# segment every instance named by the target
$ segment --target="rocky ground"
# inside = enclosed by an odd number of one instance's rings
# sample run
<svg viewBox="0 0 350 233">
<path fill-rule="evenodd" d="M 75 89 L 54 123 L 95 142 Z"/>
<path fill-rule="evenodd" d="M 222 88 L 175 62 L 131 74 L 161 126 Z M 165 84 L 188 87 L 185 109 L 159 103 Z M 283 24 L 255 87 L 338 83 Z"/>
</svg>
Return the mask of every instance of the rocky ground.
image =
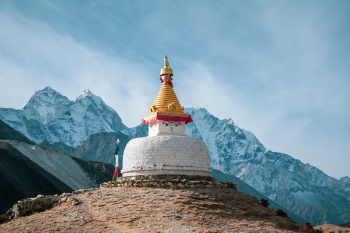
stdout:
<svg viewBox="0 0 350 233">
<path fill-rule="evenodd" d="M 79 194 L 73 194 L 64 202 L 51 209 L 24 217 L 18 217 L 8 222 L 0 224 L 0 232 L 177 232 L 181 233 L 192 232 L 308 232 L 306 226 L 295 222 L 285 217 L 277 216 L 276 211 L 263 207 L 256 198 L 239 192 L 232 188 L 208 188 L 176 189 L 129 187 L 112 187 L 85 191 Z"/>
<path fill-rule="evenodd" d="M 324 233 L 350 233 L 350 228 L 338 226 L 338 225 L 329 224 L 325 224 L 323 225 L 317 226 L 313 229 L 317 229 L 320 230 Z"/>
</svg>

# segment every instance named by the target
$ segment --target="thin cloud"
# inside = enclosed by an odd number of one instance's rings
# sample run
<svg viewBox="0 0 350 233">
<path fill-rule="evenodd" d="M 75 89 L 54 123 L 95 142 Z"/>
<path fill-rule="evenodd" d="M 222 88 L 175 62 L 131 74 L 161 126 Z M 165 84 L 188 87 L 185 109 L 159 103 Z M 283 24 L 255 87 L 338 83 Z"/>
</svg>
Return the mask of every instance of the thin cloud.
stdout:
<svg viewBox="0 0 350 233">
<path fill-rule="evenodd" d="M 341 2 L 336 4 L 314 1 L 305 2 L 273 1 L 269 3 L 254 1 L 250 3 L 226 1 L 220 3 L 188 1 L 179 3 L 167 2 L 137 2 L 118 4 L 111 2 L 98 3 L 91 1 L 77 8 L 75 3 L 49 3 L 45 1 L 30 5 L 30 11 L 25 11 L 14 3 L 6 3 L 12 6 L 0 11 L 0 67 L 0 77 L 3 84 L 0 88 L 1 107 L 21 107 L 35 91 L 49 85 L 71 99 L 75 99 L 83 89 L 88 88 L 116 110 L 128 126 L 136 126 L 148 112 L 147 105 L 152 103 L 160 86 L 158 76 L 164 54 L 168 55 L 174 71 L 174 88 L 182 105 L 204 107 L 220 118 L 232 118 L 239 126 L 252 131 L 267 148 L 289 154 L 329 172 L 333 176 L 349 175 L 344 169 L 328 168 L 327 159 L 336 155 L 339 167 L 350 163 L 347 148 L 350 126 L 350 111 L 347 106 L 350 100 L 349 69 L 350 56 L 348 14 L 349 4 Z"/>
<path fill-rule="evenodd" d="M 2 101 L 2 107 L 15 107 L 20 108 L 34 92 L 48 85 L 65 95 L 74 100 L 79 95 L 79 91 L 90 88 L 93 93 L 100 96 L 111 106 L 118 111 L 127 125 L 135 125 L 142 117 L 139 112 L 142 108 L 147 109 L 148 104 L 147 97 L 151 95 L 148 91 L 154 88 L 149 82 L 145 81 L 145 77 L 149 76 L 146 68 L 141 64 L 134 64 L 116 57 L 112 57 L 90 48 L 84 46 L 69 36 L 60 34 L 43 24 L 16 16 L 16 18 L 2 13 L 0 17 L 2 22 L 6 22 L 6 27 L 1 23 L 0 30 L 4 36 L 0 38 L 1 43 L 6 47 L 7 53 L 0 55 L 0 63 L 3 68 L 0 75 L 2 79 L 11 78 L 11 82 L 3 82 L 1 94 L 1 99 L 7 99 L 7 101 Z M 11 95 L 10 90 L 24 90 L 25 95 L 19 95 L 14 99 L 8 99 Z M 14 54 L 9 56 L 9 52 Z"/>
</svg>

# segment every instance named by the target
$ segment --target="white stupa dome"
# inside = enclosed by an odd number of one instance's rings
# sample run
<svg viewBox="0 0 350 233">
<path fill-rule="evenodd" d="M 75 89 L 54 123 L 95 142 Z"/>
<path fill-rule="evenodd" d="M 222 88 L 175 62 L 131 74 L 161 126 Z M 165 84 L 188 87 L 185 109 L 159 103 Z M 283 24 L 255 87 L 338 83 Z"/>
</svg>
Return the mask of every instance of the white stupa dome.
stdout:
<svg viewBox="0 0 350 233">
<path fill-rule="evenodd" d="M 198 176 L 210 176 L 211 172 L 209 154 L 206 146 L 201 139 L 185 136 L 175 136 L 169 135 L 167 136 L 154 136 L 132 139 L 127 145 L 124 151 L 123 162 L 123 168 L 122 172 L 123 176 L 152 175 L 166 174 Z"/>
</svg>

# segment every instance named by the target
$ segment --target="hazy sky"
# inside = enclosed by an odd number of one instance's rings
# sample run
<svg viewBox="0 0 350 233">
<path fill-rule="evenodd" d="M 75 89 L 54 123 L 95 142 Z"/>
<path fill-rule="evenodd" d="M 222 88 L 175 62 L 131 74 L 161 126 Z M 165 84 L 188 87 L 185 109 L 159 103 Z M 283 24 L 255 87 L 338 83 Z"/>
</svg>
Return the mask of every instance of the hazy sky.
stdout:
<svg viewBox="0 0 350 233">
<path fill-rule="evenodd" d="M 62 1 L 14 1 L 0 1 L 0 107 L 21 108 L 37 90 L 49 86 L 73 100 L 87 87 L 118 112 L 126 125 L 130 127 L 138 125 L 143 117 L 148 114 L 148 105 L 153 102 L 160 87 L 159 72 L 163 65 L 164 54 L 168 55 L 170 64 L 174 71 L 174 89 L 182 105 L 203 107 L 219 118 L 232 118 L 240 127 L 253 132 L 266 148 L 287 154 L 317 167 L 333 177 L 350 176 L 350 0 L 324 1 L 233 1 L 115 1 Z"/>
</svg>

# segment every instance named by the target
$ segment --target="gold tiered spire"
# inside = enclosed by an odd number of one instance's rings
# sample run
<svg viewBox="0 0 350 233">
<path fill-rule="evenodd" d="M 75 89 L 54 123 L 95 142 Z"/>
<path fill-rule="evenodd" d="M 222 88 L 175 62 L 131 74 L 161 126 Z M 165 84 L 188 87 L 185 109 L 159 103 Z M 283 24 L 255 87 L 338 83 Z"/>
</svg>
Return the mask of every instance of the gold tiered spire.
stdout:
<svg viewBox="0 0 350 233">
<path fill-rule="evenodd" d="M 160 79 L 162 83 L 161 87 L 153 104 L 154 105 L 149 105 L 149 109 L 151 114 L 156 112 L 170 114 L 183 114 L 187 115 L 184 111 L 184 107 L 182 107 L 173 89 L 172 81 L 172 77 L 173 73 L 168 60 L 167 56 L 165 56 L 164 59 L 164 68 L 161 69 L 160 75 Z"/>
<path fill-rule="evenodd" d="M 182 122 L 186 124 L 192 122 L 191 115 L 184 112 L 184 107 L 180 103 L 173 89 L 172 79 L 173 73 L 168 60 L 167 55 L 164 58 L 164 68 L 161 69 L 160 75 L 160 79 L 162 84 L 160 89 L 155 100 L 154 101 L 153 106 L 151 103 L 149 106 L 150 115 L 142 119 L 141 123 L 144 124 L 150 125 L 150 127 L 155 124 L 159 121 Z"/>
<path fill-rule="evenodd" d="M 172 87 L 169 83 L 163 82 L 163 83 L 161 87 L 153 104 L 154 112 L 172 113 L 179 114 L 184 114 L 184 108 L 182 107 L 181 106 L 179 101 Z"/>
</svg>

